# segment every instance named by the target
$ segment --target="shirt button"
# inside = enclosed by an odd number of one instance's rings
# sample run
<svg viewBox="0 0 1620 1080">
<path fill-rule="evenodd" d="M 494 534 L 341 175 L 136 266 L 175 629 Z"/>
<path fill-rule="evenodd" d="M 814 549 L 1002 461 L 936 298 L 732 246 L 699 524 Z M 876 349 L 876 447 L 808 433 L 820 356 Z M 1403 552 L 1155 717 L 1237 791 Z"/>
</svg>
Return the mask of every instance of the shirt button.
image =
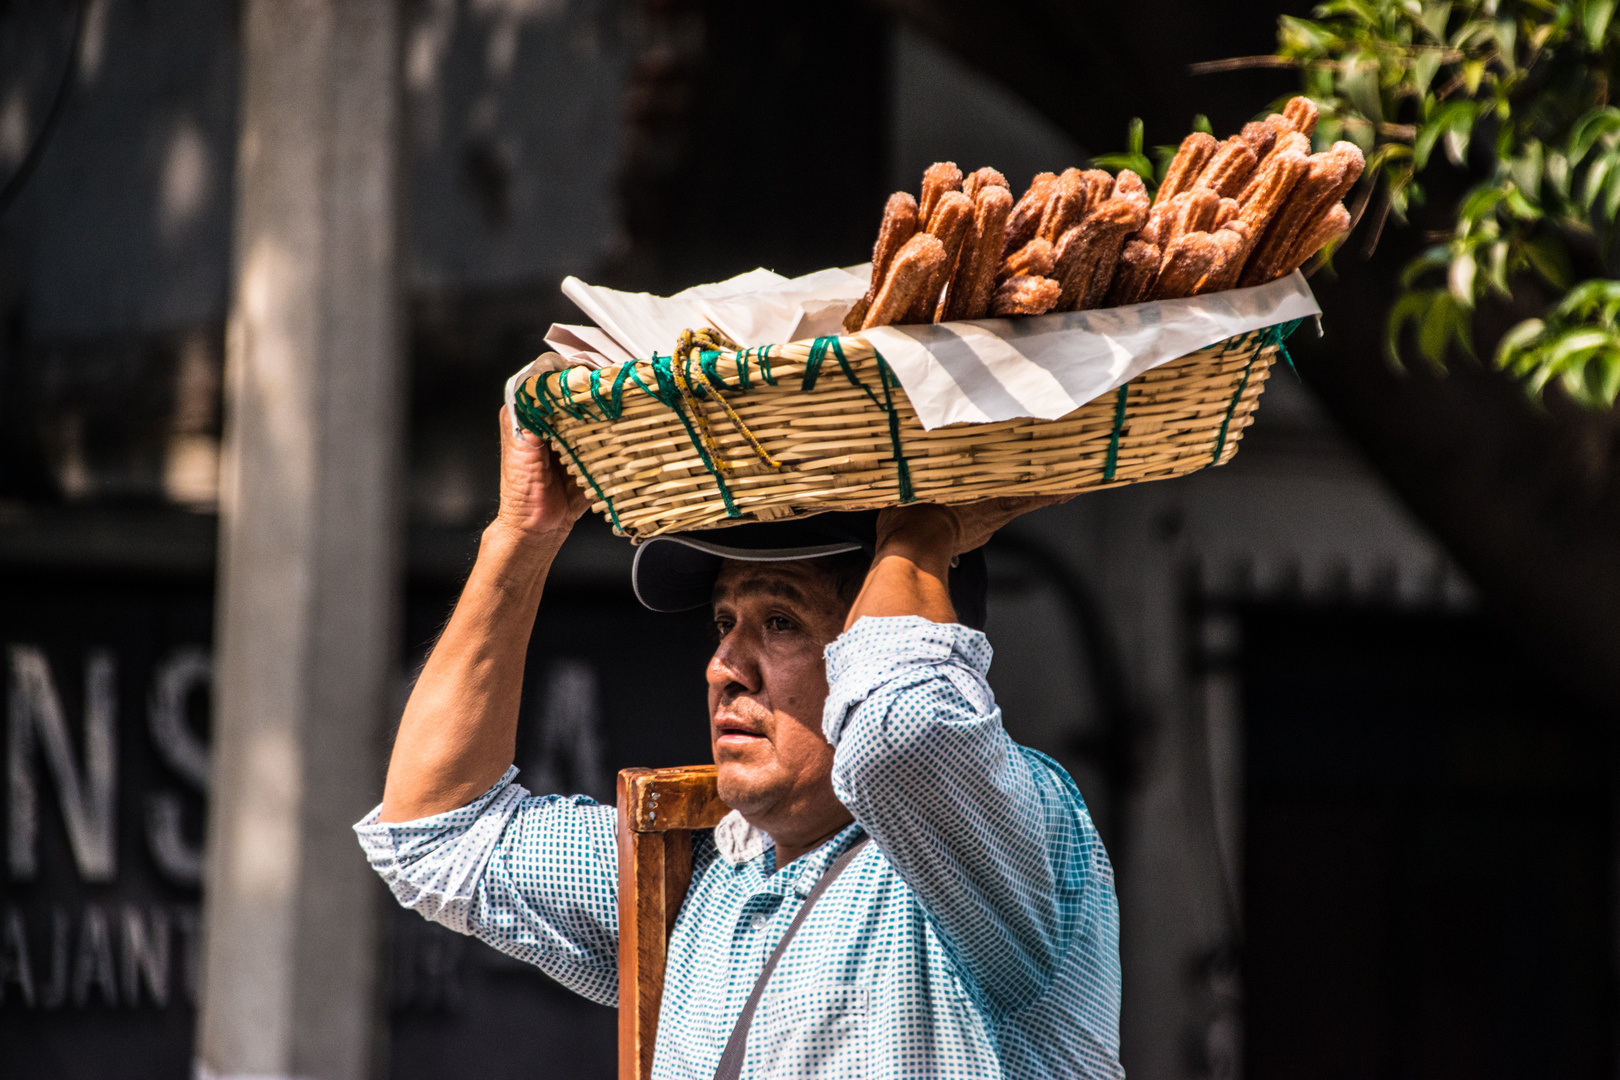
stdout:
<svg viewBox="0 0 1620 1080">
<path fill-rule="evenodd" d="M 754 930 L 761 930 L 765 928 L 769 921 L 767 917 L 761 913 L 756 913 L 750 917 L 750 924 Z"/>
</svg>

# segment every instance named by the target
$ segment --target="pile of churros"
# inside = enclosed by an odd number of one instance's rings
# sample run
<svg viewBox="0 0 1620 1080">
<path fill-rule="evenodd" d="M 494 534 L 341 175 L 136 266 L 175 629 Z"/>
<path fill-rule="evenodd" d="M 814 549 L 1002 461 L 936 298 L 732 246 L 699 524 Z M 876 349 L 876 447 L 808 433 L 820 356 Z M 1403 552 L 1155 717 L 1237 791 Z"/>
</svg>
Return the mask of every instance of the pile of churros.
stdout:
<svg viewBox="0 0 1620 1080">
<path fill-rule="evenodd" d="M 924 172 L 920 199 L 899 191 L 889 198 L 874 251 L 871 286 L 844 320 L 848 333 L 885 325 L 1074 311 L 1177 298 L 1268 282 L 1291 273 L 1350 227 L 1350 214 L 1341 201 L 1361 175 L 1365 160 L 1356 145 L 1341 141 L 1319 154 L 1310 151 L 1318 110 L 1307 98 L 1296 97 L 1279 113 L 1249 124 L 1224 142 L 1198 132 L 1183 140 L 1152 199 L 1136 172 L 1092 169 L 1039 174 L 1015 203 L 1003 174 L 989 167 L 964 176 L 954 163 L 936 163 Z"/>
</svg>

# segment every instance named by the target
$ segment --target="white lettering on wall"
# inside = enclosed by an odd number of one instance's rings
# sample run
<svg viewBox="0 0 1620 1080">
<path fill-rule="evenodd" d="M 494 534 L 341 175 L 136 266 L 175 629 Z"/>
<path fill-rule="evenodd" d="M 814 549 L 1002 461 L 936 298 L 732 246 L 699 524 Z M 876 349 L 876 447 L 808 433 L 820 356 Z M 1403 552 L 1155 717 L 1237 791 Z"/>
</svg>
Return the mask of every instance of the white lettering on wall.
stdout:
<svg viewBox="0 0 1620 1080">
<path fill-rule="evenodd" d="M 81 1009 L 89 1003 L 91 990 L 96 988 L 107 1005 L 114 1006 L 119 1004 L 111 929 L 105 911 L 99 906 L 85 907 L 74 968 L 73 983 L 73 1004 Z"/>
<path fill-rule="evenodd" d="M 126 905 L 116 911 L 94 903 L 74 911 L 59 904 L 30 916 L 10 905 L 0 915 L 0 1005 L 16 1002 L 27 1008 L 51 1009 L 108 1006 L 166 1008 L 175 997 L 194 1007 L 199 943 L 197 909 L 191 905 Z"/>
<path fill-rule="evenodd" d="M 162 760 L 201 794 L 208 789 L 208 747 L 186 722 L 186 704 L 192 692 L 207 688 L 212 678 L 211 658 L 205 650 L 194 646 L 179 649 L 155 668 L 148 706 L 149 730 L 155 747 Z M 181 834 L 181 808 L 179 795 L 169 790 L 150 794 L 146 802 L 146 836 L 150 852 L 161 874 L 175 884 L 193 886 L 201 882 L 201 848 L 188 843 Z"/>
<path fill-rule="evenodd" d="M 36 740 L 53 780 L 78 872 L 84 881 L 105 882 L 115 878 L 116 710 L 115 670 L 112 655 L 104 650 L 92 650 L 86 664 L 84 704 L 84 769 L 77 768 L 65 713 L 45 655 L 38 647 L 14 645 L 9 648 L 10 690 L 8 697 L 9 869 L 12 880 L 31 881 L 36 876 L 39 793 L 35 775 Z"/>
<path fill-rule="evenodd" d="M 600 698 L 597 672 L 590 663 L 576 659 L 554 660 L 546 670 L 539 752 L 525 771 L 524 785 L 537 793 L 586 793 L 600 800 L 612 801 L 613 789 L 605 769 L 600 724 Z"/>
</svg>

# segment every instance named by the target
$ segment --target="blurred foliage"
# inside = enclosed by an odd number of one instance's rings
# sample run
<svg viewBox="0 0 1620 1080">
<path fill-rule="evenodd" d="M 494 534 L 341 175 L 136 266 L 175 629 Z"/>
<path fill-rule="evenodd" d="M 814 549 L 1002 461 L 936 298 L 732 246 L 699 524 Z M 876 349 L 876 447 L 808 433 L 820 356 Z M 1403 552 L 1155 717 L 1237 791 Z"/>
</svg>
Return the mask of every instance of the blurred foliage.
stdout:
<svg viewBox="0 0 1620 1080">
<path fill-rule="evenodd" d="M 1121 153 L 1098 155 L 1092 159 L 1093 166 L 1117 172 L 1124 169 L 1136 172 L 1142 179 L 1150 194 L 1155 192 L 1178 148 L 1175 144 L 1154 146 L 1151 160 L 1144 151 L 1144 126 L 1141 118 L 1133 118 L 1127 131 L 1127 150 Z M 1193 118 L 1192 127 L 1194 131 L 1212 133 L 1211 123 L 1206 115 L 1198 114 Z"/>
<path fill-rule="evenodd" d="M 1316 8 L 1312 18 L 1281 17 L 1277 57 L 1301 70 L 1305 92 L 1322 108 L 1316 142 L 1348 139 L 1363 148 L 1374 183 L 1364 186 L 1355 212 L 1371 249 L 1389 216 L 1404 224 L 1410 208 L 1424 204 L 1423 176 L 1442 157 L 1480 180 L 1467 190 L 1448 216 L 1455 224 L 1406 268 L 1387 329 L 1392 360 L 1410 331 L 1419 355 L 1439 369 L 1453 348 L 1473 356 L 1473 313 L 1482 300 L 1549 293 L 1559 298 L 1544 318 L 1522 321 L 1502 338 L 1494 362 L 1520 378 L 1535 396 L 1554 382 L 1576 399 L 1594 407 L 1612 407 L 1620 386 L 1620 283 L 1612 279 L 1616 254 L 1616 218 L 1620 211 L 1620 110 L 1609 104 L 1611 76 L 1620 57 L 1620 35 L 1612 25 L 1616 0 L 1509 0 L 1463 4 L 1426 0 L 1336 0 Z"/>
</svg>

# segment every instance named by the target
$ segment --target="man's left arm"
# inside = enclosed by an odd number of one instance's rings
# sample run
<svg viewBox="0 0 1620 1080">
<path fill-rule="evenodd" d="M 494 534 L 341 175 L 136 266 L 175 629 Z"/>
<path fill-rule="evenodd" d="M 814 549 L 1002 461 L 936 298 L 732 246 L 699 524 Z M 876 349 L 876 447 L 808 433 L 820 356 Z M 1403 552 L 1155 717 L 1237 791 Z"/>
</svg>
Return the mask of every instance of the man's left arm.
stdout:
<svg viewBox="0 0 1620 1080">
<path fill-rule="evenodd" d="M 878 557 L 846 632 L 827 649 L 828 696 L 823 730 L 835 749 L 834 790 L 916 893 L 946 945 L 991 1009 L 1007 1014 L 1035 1000 L 1049 986 L 1061 961 L 1075 948 L 1095 948 L 1097 964 L 1115 969 L 1117 920 L 1111 866 L 1077 789 L 1056 763 L 1013 742 L 1005 731 L 986 678 L 991 648 L 981 633 L 955 623 L 944 581 L 952 549 L 982 540 L 970 518 L 950 541 L 937 514 L 897 515 L 880 534 Z"/>
</svg>

